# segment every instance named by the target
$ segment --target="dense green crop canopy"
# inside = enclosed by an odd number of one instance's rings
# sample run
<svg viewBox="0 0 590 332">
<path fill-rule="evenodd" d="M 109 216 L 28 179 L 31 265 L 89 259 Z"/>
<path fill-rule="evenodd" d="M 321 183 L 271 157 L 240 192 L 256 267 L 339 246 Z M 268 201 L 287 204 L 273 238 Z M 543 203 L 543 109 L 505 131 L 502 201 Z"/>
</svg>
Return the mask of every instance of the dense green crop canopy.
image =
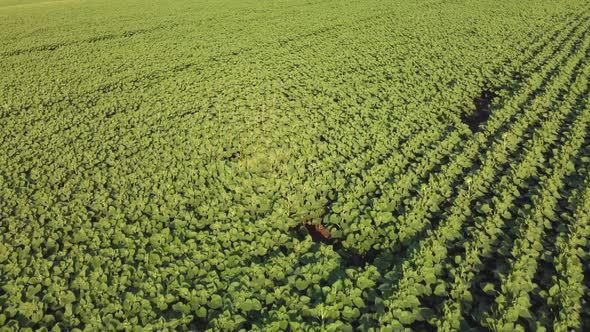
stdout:
<svg viewBox="0 0 590 332">
<path fill-rule="evenodd" d="M 502 331 L 590 331 L 590 5 L 589 1 L 427 0 L 0 0 L 0 331 L 132 330 L 295 331 L 426 331 L 485 330 Z"/>
</svg>

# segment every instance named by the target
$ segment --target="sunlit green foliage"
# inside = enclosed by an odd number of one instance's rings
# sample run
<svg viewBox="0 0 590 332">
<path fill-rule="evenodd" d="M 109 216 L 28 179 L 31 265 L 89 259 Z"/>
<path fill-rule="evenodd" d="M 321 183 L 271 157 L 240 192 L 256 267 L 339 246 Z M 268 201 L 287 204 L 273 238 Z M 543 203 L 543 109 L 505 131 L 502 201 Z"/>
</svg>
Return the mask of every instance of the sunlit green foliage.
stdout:
<svg viewBox="0 0 590 332">
<path fill-rule="evenodd" d="M 566 331 L 590 329 L 589 281 L 590 199 L 590 5 L 587 1 L 355 0 L 216 0 L 22 0 L 0 0 L 0 330 L 245 330 L 398 331 L 425 330 Z M 330 243 L 313 242 L 304 226 L 322 224 L 333 237 Z"/>
</svg>

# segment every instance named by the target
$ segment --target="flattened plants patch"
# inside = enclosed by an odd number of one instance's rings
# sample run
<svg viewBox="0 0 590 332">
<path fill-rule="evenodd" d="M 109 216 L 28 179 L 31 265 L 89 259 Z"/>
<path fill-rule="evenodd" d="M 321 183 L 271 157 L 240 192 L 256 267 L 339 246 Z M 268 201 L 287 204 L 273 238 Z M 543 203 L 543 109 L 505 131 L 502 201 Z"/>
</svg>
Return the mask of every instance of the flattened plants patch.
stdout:
<svg viewBox="0 0 590 332">
<path fill-rule="evenodd" d="M 467 124 L 473 134 L 474 133 L 478 132 L 483 124 L 489 119 L 491 112 L 490 108 L 492 101 L 498 95 L 492 91 L 488 90 L 484 90 L 480 95 L 473 99 L 473 104 L 475 105 L 475 109 L 471 113 L 465 114 L 462 118 L 463 123 Z"/>
<path fill-rule="evenodd" d="M 315 224 L 315 225 L 303 222 L 304 227 L 306 228 L 309 235 L 314 242 L 319 242 L 330 245 L 334 244 L 334 239 L 331 234 L 327 228 L 320 224 Z"/>
<path fill-rule="evenodd" d="M 344 248 L 340 239 L 334 237 L 328 229 L 323 224 L 313 224 L 308 221 L 302 221 L 301 224 L 305 229 L 306 235 L 310 237 L 313 242 L 322 244 L 332 246 L 334 251 L 341 257 L 342 265 L 350 267 L 352 266 L 357 267 L 361 267 L 367 264 L 372 264 L 375 259 L 381 251 L 372 249 L 364 253 L 360 253 L 353 249 L 349 248 Z"/>
</svg>

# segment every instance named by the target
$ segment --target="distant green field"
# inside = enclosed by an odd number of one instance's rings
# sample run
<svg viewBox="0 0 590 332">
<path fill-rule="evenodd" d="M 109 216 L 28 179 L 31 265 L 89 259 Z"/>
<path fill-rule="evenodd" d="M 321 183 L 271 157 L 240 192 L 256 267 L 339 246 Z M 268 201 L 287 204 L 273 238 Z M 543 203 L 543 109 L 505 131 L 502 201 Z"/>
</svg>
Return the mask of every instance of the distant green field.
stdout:
<svg viewBox="0 0 590 332">
<path fill-rule="evenodd" d="M 542 1 L 476 0 L 155 0 L 0 0 L 0 331 L 150 330 L 275 331 L 590 331 L 590 2 L 578 0 Z"/>
</svg>

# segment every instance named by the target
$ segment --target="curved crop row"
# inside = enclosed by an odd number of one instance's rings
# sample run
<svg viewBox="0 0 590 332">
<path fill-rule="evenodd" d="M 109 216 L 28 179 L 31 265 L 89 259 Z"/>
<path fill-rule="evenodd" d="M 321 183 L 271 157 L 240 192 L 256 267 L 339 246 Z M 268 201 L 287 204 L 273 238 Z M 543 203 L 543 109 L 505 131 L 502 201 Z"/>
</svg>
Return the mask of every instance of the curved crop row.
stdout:
<svg viewBox="0 0 590 332">
<path fill-rule="evenodd" d="M 465 181 L 466 185 L 458 196 L 458 200 L 450 211 L 456 211 L 447 217 L 444 224 L 434 231 L 432 240 L 437 239 L 432 244 L 420 246 L 423 250 L 416 249 L 417 256 L 412 256 L 406 260 L 403 274 L 398 286 L 398 292 L 388 305 L 394 316 L 398 318 L 404 317 L 404 323 L 413 322 L 416 318 L 406 318 L 405 316 L 413 317 L 418 315 L 414 312 L 406 310 L 416 308 L 415 304 L 406 308 L 408 296 L 418 296 L 432 293 L 430 285 L 437 282 L 437 275 L 442 267 L 438 262 L 445 257 L 446 249 L 445 243 L 461 237 L 460 229 L 465 226 L 462 221 L 469 216 L 471 202 L 474 198 L 486 194 L 478 190 L 484 187 L 481 181 L 487 178 L 492 180 L 497 160 L 501 163 L 508 160 L 506 156 L 519 142 L 512 138 L 522 136 L 516 131 L 505 136 L 494 144 L 490 152 L 494 151 L 494 158 L 487 159 L 479 172 Z M 520 126 L 521 134 L 539 116 L 537 107 L 526 108 L 530 115 L 525 115 L 519 118 L 523 123 L 516 122 L 512 127 L 516 129 Z M 563 80 L 569 78 L 568 71 L 564 70 L 556 74 L 556 78 L 552 83 L 556 88 L 552 90 L 546 88 L 545 91 L 553 91 L 555 97 L 561 87 Z M 568 60 L 570 74 L 578 62 L 579 58 L 573 57 Z M 555 68 L 562 60 L 558 57 L 551 60 L 553 64 L 544 67 L 548 69 Z M 586 48 L 579 47 L 576 54 L 580 56 L 586 53 Z M 533 77 L 531 83 L 538 84 L 543 80 Z M 567 56 L 569 52 L 567 48 L 561 50 L 562 56 Z M 422 287 L 422 282 L 426 282 L 426 288 Z M 502 110 L 498 110 L 498 115 L 503 114 Z M 569 44 L 574 45 L 574 38 Z M 547 100 L 553 99 L 548 94 Z M 517 110 L 516 106 L 510 108 Z M 440 292 L 442 296 L 445 291 Z M 454 323 L 460 320 L 453 320 Z M 580 34 L 584 30 L 580 29 Z"/>
</svg>

